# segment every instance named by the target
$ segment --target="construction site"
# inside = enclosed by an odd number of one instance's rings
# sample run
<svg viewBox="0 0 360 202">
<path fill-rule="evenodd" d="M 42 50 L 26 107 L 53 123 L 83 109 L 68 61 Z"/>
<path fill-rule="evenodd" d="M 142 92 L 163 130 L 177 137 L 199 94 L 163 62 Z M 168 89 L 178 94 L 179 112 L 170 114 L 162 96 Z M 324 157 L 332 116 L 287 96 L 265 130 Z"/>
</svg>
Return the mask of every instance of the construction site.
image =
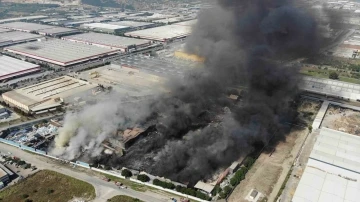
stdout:
<svg viewBox="0 0 360 202">
<path fill-rule="evenodd" d="M 328 109 L 325 117 L 322 123 L 322 126 L 328 128 L 347 133 L 358 136 L 360 136 L 360 112 L 355 110 L 334 105 L 330 105 Z"/>
</svg>

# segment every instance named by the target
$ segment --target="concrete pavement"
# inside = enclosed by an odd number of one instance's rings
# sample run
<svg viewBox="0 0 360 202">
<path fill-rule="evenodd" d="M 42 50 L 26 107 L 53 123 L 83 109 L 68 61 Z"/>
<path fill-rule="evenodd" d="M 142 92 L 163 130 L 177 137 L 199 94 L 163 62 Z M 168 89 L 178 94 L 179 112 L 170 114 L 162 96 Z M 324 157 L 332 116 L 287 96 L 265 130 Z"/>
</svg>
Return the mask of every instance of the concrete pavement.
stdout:
<svg viewBox="0 0 360 202">
<path fill-rule="evenodd" d="M 55 161 L 51 159 L 42 156 L 29 153 L 15 147 L 0 143 L 0 152 L 5 153 L 11 152 L 13 155 L 18 157 L 30 163 L 40 169 L 52 170 L 72 177 L 89 183 L 94 186 L 96 194 L 96 198 L 92 201 L 97 202 L 103 202 L 112 197 L 116 195 L 125 195 L 140 199 L 145 202 L 168 202 L 168 197 L 157 194 L 150 194 L 146 192 L 140 192 L 129 189 L 120 189 L 113 183 L 104 181 L 96 177 L 86 170 L 74 169 L 68 166 L 68 164 L 62 165 Z"/>
</svg>

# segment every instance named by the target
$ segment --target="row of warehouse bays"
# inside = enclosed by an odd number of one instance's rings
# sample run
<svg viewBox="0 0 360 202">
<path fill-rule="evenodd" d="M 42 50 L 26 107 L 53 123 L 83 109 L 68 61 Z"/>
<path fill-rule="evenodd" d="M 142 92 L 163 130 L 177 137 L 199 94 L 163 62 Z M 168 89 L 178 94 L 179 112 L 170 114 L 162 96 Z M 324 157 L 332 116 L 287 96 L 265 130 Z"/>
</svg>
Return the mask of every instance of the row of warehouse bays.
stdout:
<svg viewBox="0 0 360 202">
<path fill-rule="evenodd" d="M 134 51 L 145 48 L 150 47 L 154 41 L 164 41 L 186 37 L 190 34 L 191 26 L 196 23 L 196 19 L 165 26 L 150 28 L 154 23 L 128 21 L 112 22 L 115 26 L 123 26 L 134 27 L 142 29 L 128 34 L 136 38 L 125 37 L 107 34 L 90 32 L 82 34 L 79 30 L 62 27 L 58 27 L 34 23 L 22 22 L 12 22 L 0 24 L 0 45 L 3 49 L 5 54 L 24 60 L 28 60 L 38 64 L 45 64 L 63 67 L 67 67 L 85 62 L 111 57 L 114 55 Z M 41 69 L 38 65 L 34 66 L 33 64 L 22 61 L 12 60 L 7 57 L 2 57 L 0 60 L 6 61 L 8 67 L 0 69 L 0 81 L 27 75 Z M 46 36 L 54 36 L 58 38 L 49 38 Z"/>
</svg>

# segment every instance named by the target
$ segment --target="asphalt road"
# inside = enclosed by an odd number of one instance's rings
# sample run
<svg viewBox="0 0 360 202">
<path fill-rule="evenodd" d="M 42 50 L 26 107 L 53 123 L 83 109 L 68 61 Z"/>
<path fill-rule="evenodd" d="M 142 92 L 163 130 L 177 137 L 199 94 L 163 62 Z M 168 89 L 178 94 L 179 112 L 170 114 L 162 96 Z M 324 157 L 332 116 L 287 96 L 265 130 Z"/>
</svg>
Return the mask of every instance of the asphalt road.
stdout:
<svg viewBox="0 0 360 202">
<path fill-rule="evenodd" d="M 6 153 L 11 152 L 15 156 L 19 157 L 24 160 L 34 165 L 39 169 L 43 169 L 52 170 L 75 178 L 89 183 L 93 185 L 95 189 L 96 193 L 96 198 L 92 201 L 97 202 L 103 202 L 112 197 L 118 195 L 126 195 L 132 197 L 137 198 L 145 202 L 165 202 L 169 201 L 167 197 L 160 195 L 152 193 L 144 192 L 140 192 L 129 189 L 120 189 L 113 183 L 104 181 L 96 177 L 85 171 L 81 171 L 80 169 L 74 169 L 69 167 L 68 164 L 62 165 L 46 157 L 41 156 L 29 153 L 17 148 L 1 143 L 0 144 L 0 152 Z"/>
</svg>

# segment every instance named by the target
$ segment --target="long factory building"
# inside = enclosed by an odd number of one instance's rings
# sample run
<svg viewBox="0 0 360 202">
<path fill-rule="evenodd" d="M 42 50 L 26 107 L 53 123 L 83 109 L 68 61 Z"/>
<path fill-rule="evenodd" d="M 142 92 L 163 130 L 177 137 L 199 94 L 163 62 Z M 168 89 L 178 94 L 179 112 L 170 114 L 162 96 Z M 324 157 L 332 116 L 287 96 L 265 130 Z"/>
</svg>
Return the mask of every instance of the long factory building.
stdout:
<svg viewBox="0 0 360 202">
<path fill-rule="evenodd" d="M 10 23 L 0 24 L 0 28 L 5 29 L 17 31 L 32 33 L 37 33 L 46 36 L 60 36 L 73 34 L 81 32 L 78 30 L 69 28 L 46 25 L 34 23 L 22 22 L 12 22 Z"/>
<path fill-rule="evenodd" d="M 63 76 L 58 78 L 53 79 L 29 86 L 11 91 L 2 94 L 2 97 L 5 102 L 26 112 L 31 113 L 38 113 L 36 112 L 52 109 L 61 106 L 64 102 L 68 102 L 73 98 L 81 94 L 85 94 L 90 95 L 93 89 L 94 89 L 98 86 L 88 82 L 71 77 L 67 76 Z"/>
<path fill-rule="evenodd" d="M 9 79 L 15 77 L 17 77 L 32 73 L 39 71 L 40 71 L 40 66 L 35 64 L 30 63 L 7 56 L 1 55 L 0 58 L 0 81 L 4 80 L 5 79 Z"/>
<path fill-rule="evenodd" d="M 291 202 L 328 202 L 332 201 L 341 202 L 358 202 L 360 197 L 360 137 L 346 133 L 326 128 L 322 128 L 318 136 L 306 166 Z"/>
<path fill-rule="evenodd" d="M 17 31 L 12 31 L 8 30 L 7 32 L 0 32 L 0 47 L 23 43 L 34 41 L 36 41 L 40 39 L 43 39 L 44 37 L 39 35 Z"/>
<path fill-rule="evenodd" d="M 95 33 L 89 32 L 91 33 L 86 33 L 75 35 L 63 37 L 62 39 L 74 42 L 78 42 L 86 44 L 93 45 L 100 47 L 114 49 L 118 49 L 122 51 L 123 52 L 127 52 L 132 49 L 136 49 L 146 47 L 152 44 L 149 40 L 137 39 L 105 34 Z"/>
<path fill-rule="evenodd" d="M 174 23 L 173 25 L 169 25 L 152 28 L 141 30 L 130 32 L 125 33 L 125 36 L 129 36 L 130 37 L 146 39 L 151 40 L 164 42 L 187 37 L 191 32 L 191 26 L 175 25 Z"/>
<path fill-rule="evenodd" d="M 23 44 L 13 46 L 4 48 L 4 50 L 17 55 L 25 56 L 30 58 L 35 59 L 52 64 L 58 65 L 64 67 L 69 66 L 94 59 L 101 58 L 116 54 L 120 51 L 118 50 L 113 50 L 105 48 L 102 48 L 86 44 L 78 43 L 57 39 L 52 39 L 50 40 L 45 40 Z"/>
</svg>

